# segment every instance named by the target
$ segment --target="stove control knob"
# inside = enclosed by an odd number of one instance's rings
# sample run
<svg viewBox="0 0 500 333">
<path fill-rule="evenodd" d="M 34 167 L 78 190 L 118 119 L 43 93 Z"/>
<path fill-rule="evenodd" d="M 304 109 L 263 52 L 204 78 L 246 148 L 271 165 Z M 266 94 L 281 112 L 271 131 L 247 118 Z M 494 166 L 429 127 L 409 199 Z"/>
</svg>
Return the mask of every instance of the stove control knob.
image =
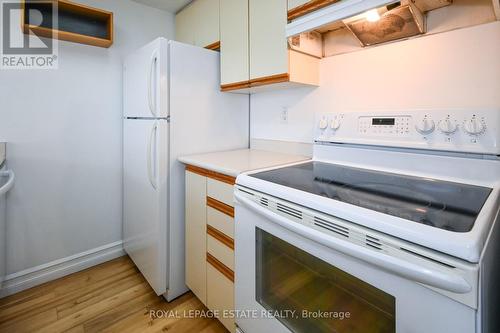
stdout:
<svg viewBox="0 0 500 333">
<path fill-rule="evenodd" d="M 463 125 L 463 128 L 465 132 L 471 135 L 475 135 L 475 136 L 483 134 L 486 128 L 485 124 L 480 120 L 475 117 L 477 116 L 474 116 L 470 119 L 465 121 Z"/>
<path fill-rule="evenodd" d="M 427 117 L 424 117 L 421 122 L 417 123 L 415 126 L 416 130 L 421 134 L 426 135 L 431 133 L 434 132 L 435 128 L 435 122 Z"/>
<path fill-rule="evenodd" d="M 318 126 L 321 130 L 325 130 L 328 126 L 328 121 L 326 117 L 323 117 L 319 122 L 319 126 Z"/>
<path fill-rule="evenodd" d="M 455 133 L 457 131 L 458 127 L 455 121 L 447 117 L 447 118 L 440 121 L 439 124 L 439 130 L 443 133 L 448 135 L 451 134 Z"/>
<path fill-rule="evenodd" d="M 337 117 L 336 117 L 332 119 L 330 126 L 331 129 L 335 131 L 339 129 L 341 125 L 340 119 Z"/>
</svg>

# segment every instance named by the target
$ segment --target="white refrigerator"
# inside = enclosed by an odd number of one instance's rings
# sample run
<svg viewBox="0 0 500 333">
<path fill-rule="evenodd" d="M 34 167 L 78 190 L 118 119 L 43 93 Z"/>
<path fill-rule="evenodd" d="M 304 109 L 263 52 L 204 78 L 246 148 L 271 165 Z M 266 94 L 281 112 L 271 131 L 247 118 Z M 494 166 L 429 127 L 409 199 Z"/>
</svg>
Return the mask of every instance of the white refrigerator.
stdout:
<svg viewBox="0 0 500 333">
<path fill-rule="evenodd" d="M 185 280 L 184 229 L 184 166 L 176 159 L 182 155 L 249 147 L 249 96 L 220 92 L 219 53 L 205 49 L 159 38 L 130 55 L 124 60 L 123 179 L 124 192 L 123 205 L 123 232 L 124 248 L 156 293 L 170 301 L 186 292 Z"/>
</svg>

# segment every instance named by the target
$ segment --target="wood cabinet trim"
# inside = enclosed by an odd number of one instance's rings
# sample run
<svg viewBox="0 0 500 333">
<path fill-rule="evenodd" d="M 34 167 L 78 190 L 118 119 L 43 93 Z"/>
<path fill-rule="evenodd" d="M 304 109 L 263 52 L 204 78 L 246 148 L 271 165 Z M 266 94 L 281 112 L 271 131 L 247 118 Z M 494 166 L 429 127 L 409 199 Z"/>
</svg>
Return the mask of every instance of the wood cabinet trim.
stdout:
<svg viewBox="0 0 500 333">
<path fill-rule="evenodd" d="M 207 234 L 209 235 L 231 249 L 234 250 L 234 240 L 217 229 L 209 225 L 207 225 Z"/>
<path fill-rule="evenodd" d="M 290 81 L 290 77 L 289 73 L 278 74 L 269 76 L 256 78 L 248 81 L 244 81 L 225 85 L 221 85 L 221 91 L 225 92 L 226 91 L 245 89 L 278 83 L 288 82 Z"/>
<path fill-rule="evenodd" d="M 241 82 L 237 82 L 228 84 L 221 85 L 221 91 L 223 92 L 227 91 L 245 89 L 250 88 L 250 81 L 239 81 Z"/>
<path fill-rule="evenodd" d="M 206 255 L 206 259 L 207 263 L 208 263 L 218 271 L 225 276 L 232 282 L 234 282 L 234 272 L 229 268 L 209 253 L 207 251 Z"/>
<path fill-rule="evenodd" d="M 195 166 L 194 165 L 186 164 L 186 171 L 189 171 L 200 175 L 220 181 L 228 184 L 233 185 L 235 184 L 236 178 L 232 176 L 227 175 Z"/>
<path fill-rule="evenodd" d="M 286 82 L 290 82 L 290 77 L 288 73 L 281 73 L 283 74 L 279 74 L 263 77 L 250 80 L 250 87 L 254 87 L 271 84 Z"/>
<path fill-rule="evenodd" d="M 335 3 L 341 1 L 339 0 L 311 0 L 304 4 L 294 8 L 290 9 L 287 14 L 288 18 L 289 21 L 293 20 L 310 13 L 314 11 Z"/>
<path fill-rule="evenodd" d="M 204 47 L 207 49 L 213 50 L 216 51 L 220 51 L 220 41 L 216 41 L 218 42 L 215 42 Z"/>
<path fill-rule="evenodd" d="M 207 203 L 206 201 L 207 206 L 212 208 L 220 212 L 233 218 L 234 218 L 234 208 L 220 201 L 215 199 L 208 196 L 207 197 Z"/>
</svg>

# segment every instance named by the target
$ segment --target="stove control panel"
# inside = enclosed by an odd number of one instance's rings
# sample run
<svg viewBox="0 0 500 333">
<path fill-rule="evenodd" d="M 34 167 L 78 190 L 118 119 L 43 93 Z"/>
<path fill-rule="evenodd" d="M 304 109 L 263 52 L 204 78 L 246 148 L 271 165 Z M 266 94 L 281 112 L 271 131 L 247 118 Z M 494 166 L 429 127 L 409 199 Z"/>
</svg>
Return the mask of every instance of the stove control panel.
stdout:
<svg viewBox="0 0 500 333">
<path fill-rule="evenodd" d="M 484 110 L 416 110 L 373 112 L 361 112 L 317 113 L 314 134 L 315 142 L 346 143 L 436 150 L 500 155 L 500 109 L 488 109 Z"/>
<path fill-rule="evenodd" d="M 405 136 L 409 135 L 410 131 L 410 125 L 412 121 L 412 116 L 375 117 L 369 117 L 363 116 L 358 118 L 358 132 L 363 135 L 367 134 L 377 136 L 375 135 L 388 136 Z"/>
</svg>

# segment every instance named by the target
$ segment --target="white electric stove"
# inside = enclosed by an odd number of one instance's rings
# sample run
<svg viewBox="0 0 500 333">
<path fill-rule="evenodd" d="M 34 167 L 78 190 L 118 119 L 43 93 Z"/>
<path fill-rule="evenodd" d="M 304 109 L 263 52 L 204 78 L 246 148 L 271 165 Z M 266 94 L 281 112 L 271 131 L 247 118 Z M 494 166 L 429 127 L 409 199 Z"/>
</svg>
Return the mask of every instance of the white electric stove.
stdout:
<svg viewBox="0 0 500 333">
<path fill-rule="evenodd" d="M 424 332 L 494 332 L 500 330 L 495 314 L 500 304 L 493 281 L 499 281 L 500 273 L 495 260 L 500 248 L 498 224 L 500 197 L 500 110 L 416 110 L 319 114 L 316 121 L 314 156 L 313 161 L 245 174 L 238 177 L 235 193 L 236 225 L 236 307 L 238 311 L 251 311 L 252 315 L 236 318 L 237 325 L 244 332 Z"/>
</svg>

